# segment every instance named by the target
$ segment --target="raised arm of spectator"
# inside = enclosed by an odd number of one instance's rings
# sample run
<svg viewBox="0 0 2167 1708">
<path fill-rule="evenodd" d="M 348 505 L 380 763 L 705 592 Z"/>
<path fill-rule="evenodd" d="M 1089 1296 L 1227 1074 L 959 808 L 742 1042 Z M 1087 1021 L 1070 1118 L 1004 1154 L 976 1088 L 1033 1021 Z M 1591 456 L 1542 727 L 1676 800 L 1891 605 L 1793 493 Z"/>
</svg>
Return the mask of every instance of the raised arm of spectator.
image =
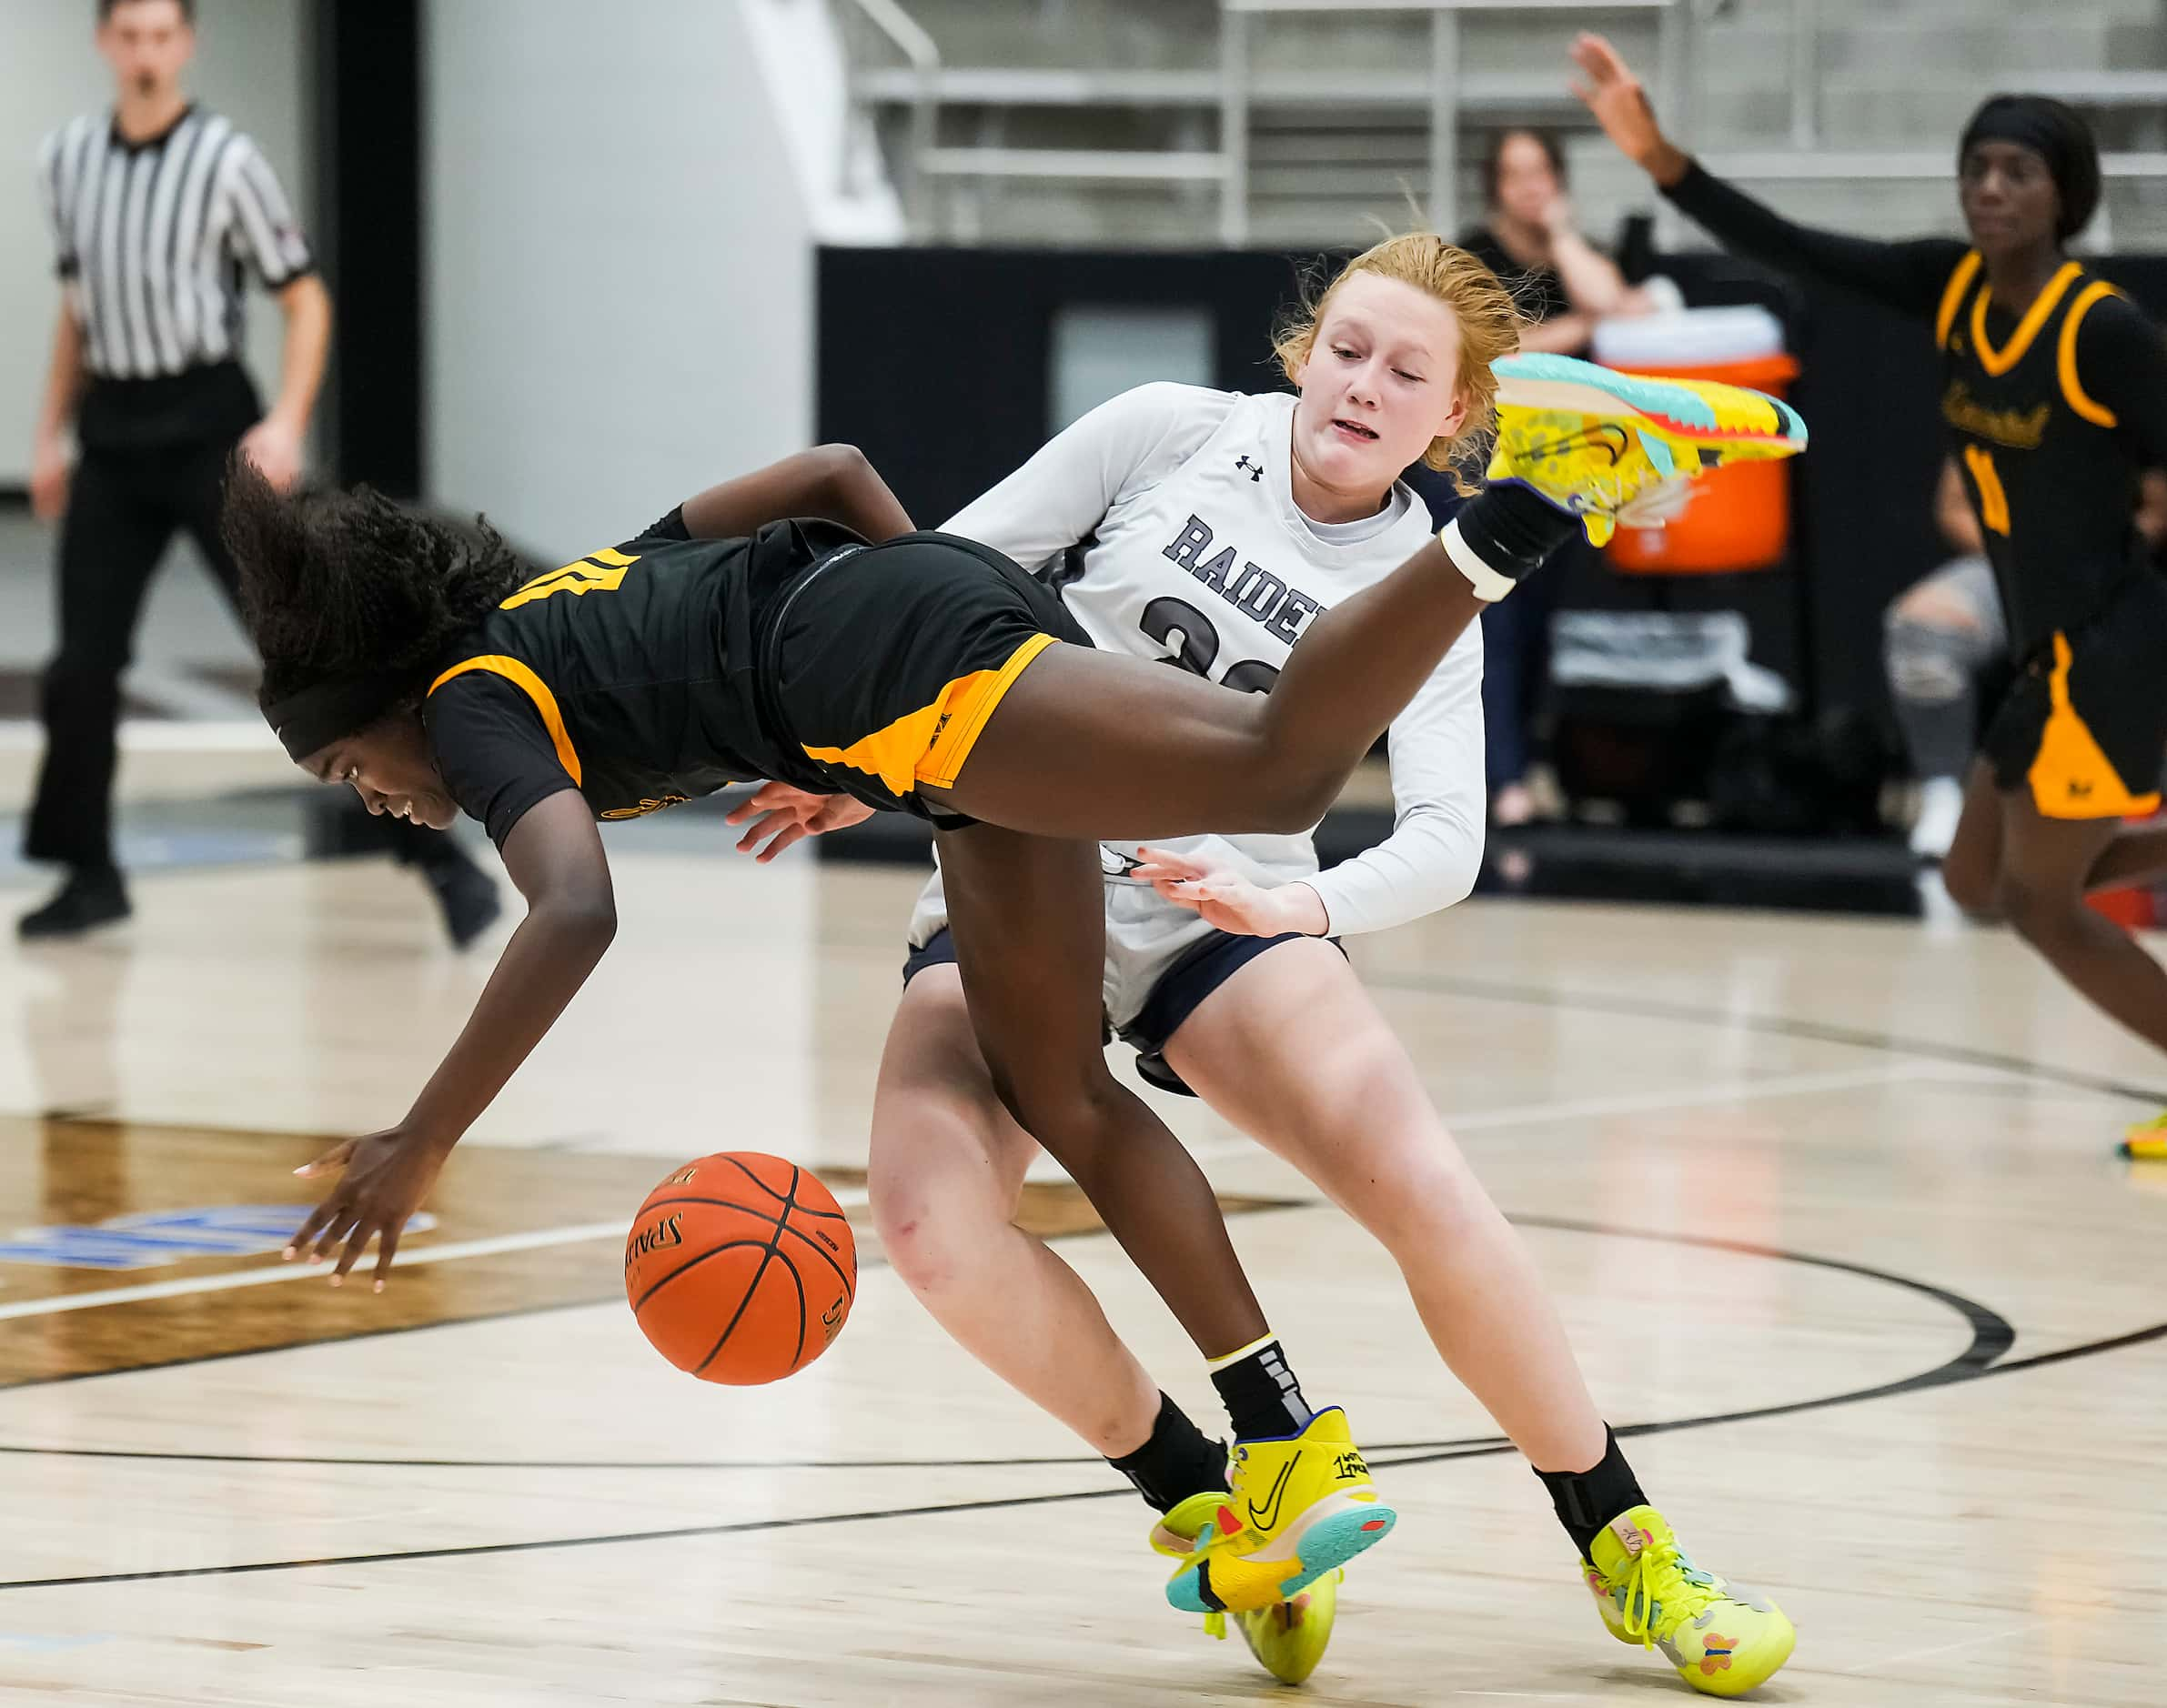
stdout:
<svg viewBox="0 0 2167 1708">
<path fill-rule="evenodd" d="M 1576 310 L 1537 323 L 1526 325 L 1522 327 L 1520 347 L 1525 352 L 1577 355 L 1587 350 L 1596 320 L 1594 316 Z"/>
<path fill-rule="evenodd" d="M 1576 316 L 1592 319 L 1650 312 L 1653 305 L 1645 293 L 1628 284 L 1614 261 L 1589 243 L 1576 227 L 1569 201 L 1562 194 L 1554 199 L 1545 219 L 1551 245 L 1551 260 Z"/>
</svg>

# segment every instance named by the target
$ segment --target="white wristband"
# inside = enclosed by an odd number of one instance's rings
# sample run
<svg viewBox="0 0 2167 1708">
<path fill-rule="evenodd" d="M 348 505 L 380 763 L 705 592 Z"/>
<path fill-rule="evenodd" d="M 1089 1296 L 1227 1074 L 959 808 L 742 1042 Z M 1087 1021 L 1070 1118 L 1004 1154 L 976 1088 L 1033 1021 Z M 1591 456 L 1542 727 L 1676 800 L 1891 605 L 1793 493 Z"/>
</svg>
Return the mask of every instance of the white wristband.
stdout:
<svg viewBox="0 0 2167 1708">
<path fill-rule="evenodd" d="M 1438 535 L 1439 541 L 1450 559 L 1470 583 L 1477 598 L 1486 602 L 1495 602 L 1503 598 L 1516 588 L 1517 582 L 1490 567 L 1462 535 L 1456 516 Z"/>
</svg>

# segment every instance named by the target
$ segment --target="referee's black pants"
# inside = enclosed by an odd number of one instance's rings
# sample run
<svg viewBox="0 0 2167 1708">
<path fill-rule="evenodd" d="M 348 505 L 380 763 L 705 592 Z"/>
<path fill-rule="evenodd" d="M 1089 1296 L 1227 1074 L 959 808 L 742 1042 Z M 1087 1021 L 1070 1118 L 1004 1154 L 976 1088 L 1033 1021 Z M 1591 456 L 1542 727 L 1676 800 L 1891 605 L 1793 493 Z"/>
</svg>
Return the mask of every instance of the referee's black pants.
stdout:
<svg viewBox="0 0 2167 1708">
<path fill-rule="evenodd" d="M 73 477 L 57 552 L 58 647 L 44 676 L 41 703 L 47 743 L 24 840 L 25 858 L 93 869 L 113 865 L 111 809 L 122 673 L 131 659 L 135 632 L 151 578 L 176 530 L 189 534 L 206 558 L 230 603 L 237 600 L 237 570 L 218 531 L 223 471 L 233 445 L 217 438 L 138 449 L 86 448 Z M 425 864 L 459 857 L 454 843 L 427 827 L 387 818 L 379 821 L 384 839 L 402 862 Z"/>
</svg>

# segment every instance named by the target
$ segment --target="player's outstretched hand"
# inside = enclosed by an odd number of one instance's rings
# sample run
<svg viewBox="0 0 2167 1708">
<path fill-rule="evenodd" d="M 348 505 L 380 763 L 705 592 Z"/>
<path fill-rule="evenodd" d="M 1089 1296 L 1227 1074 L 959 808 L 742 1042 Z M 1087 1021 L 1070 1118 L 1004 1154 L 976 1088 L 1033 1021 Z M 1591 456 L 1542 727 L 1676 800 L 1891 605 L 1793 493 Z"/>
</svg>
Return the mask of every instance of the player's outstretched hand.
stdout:
<svg viewBox="0 0 2167 1708">
<path fill-rule="evenodd" d="M 1299 882 L 1272 887 L 1260 886 L 1234 872 L 1215 870 L 1178 852 L 1144 847 L 1137 849 L 1138 862 L 1128 875 L 1149 881 L 1161 897 L 1194 909 L 1216 929 L 1238 935 L 1275 936 L 1288 932 L 1322 936 L 1329 927 L 1328 916 L 1315 889 Z"/>
<path fill-rule="evenodd" d="M 763 864 L 801 839 L 864 822 L 875 809 L 848 796 L 816 794 L 771 780 L 728 814 L 726 823 L 749 826 L 735 846 L 737 851 L 751 853 Z"/>
<path fill-rule="evenodd" d="M 1641 84 L 1609 42 L 1598 34 L 1581 33 L 1573 43 L 1569 55 L 1582 75 L 1572 82 L 1573 93 L 1584 103 L 1610 140 L 1626 156 L 1651 172 L 1668 146 Z"/>
<path fill-rule="evenodd" d="M 397 1128 L 346 1141 L 294 1172 L 307 1180 L 338 1171 L 340 1180 L 298 1231 L 282 1254 L 289 1261 L 306 1252 L 310 1262 L 322 1262 L 344 1241 L 330 1282 L 339 1286 L 374 1237 L 378 1245 L 373 1291 L 382 1291 L 403 1230 L 421 1204 L 444 1163 L 446 1150 L 420 1134 Z"/>
</svg>

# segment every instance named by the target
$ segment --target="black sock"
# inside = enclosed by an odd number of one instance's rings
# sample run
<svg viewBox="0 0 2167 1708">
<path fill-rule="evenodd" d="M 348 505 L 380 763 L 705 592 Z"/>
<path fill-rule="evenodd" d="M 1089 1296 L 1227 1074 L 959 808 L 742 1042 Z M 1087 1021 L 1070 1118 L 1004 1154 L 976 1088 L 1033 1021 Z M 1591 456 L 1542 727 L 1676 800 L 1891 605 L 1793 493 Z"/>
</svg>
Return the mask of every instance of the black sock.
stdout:
<svg viewBox="0 0 2167 1708">
<path fill-rule="evenodd" d="M 1237 1440 L 1272 1439 L 1295 1434 L 1305 1429 L 1315 1413 L 1307 1404 L 1275 1336 L 1268 1336 L 1211 1364 L 1211 1378 L 1227 1408 Z"/>
<path fill-rule="evenodd" d="M 1211 1442 L 1171 1398 L 1162 1393 L 1160 1408 L 1148 1440 L 1133 1452 L 1106 1462 L 1129 1480 L 1148 1504 L 1163 1514 L 1197 1492 L 1226 1490 L 1226 1452 L 1224 1443 Z"/>
<path fill-rule="evenodd" d="M 1525 484 L 1503 480 L 1487 487 L 1460 511 L 1456 521 L 1462 539 L 1493 569 L 1516 580 L 1538 568 L 1547 558 L 1581 531 L 1578 518 L 1557 507 Z"/>
<path fill-rule="evenodd" d="M 1606 1425 L 1606 1451 L 1599 1463 L 1583 1473 L 1536 1472 L 1550 1494 L 1557 1515 L 1584 1558 L 1590 1558 L 1593 1539 L 1614 1519 L 1631 1509 L 1647 1503 L 1647 1499 L 1612 1431 Z"/>
</svg>

